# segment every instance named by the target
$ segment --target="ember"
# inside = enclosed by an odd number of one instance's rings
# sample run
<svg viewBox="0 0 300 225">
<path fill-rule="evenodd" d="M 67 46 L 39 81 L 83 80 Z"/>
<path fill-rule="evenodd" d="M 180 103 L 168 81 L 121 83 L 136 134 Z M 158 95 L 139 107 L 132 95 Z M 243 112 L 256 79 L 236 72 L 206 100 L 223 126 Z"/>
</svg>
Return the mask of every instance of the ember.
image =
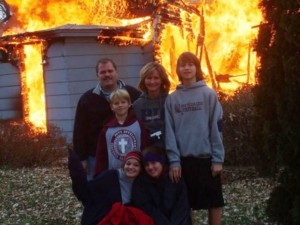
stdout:
<svg viewBox="0 0 300 225">
<path fill-rule="evenodd" d="M 255 75 L 256 57 L 252 49 L 252 44 L 258 32 L 257 28 L 252 28 L 261 23 L 262 16 L 258 6 L 259 0 L 244 2 L 246 1 L 205 0 L 160 0 L 154 1 L 146 0 L 142 1 L 138 0 L 98 0 L 94 1 L 84 0 L 72 0 L 64 1 L 65 6 L 58 0 L 49 0 L 43 1 L 31 0 L 27 1 L 19 0 L 6 0 L 1 2 L 3 22 L 0 26 L 0 34 L 4 37 L 0 37 L 0 53 L 6 56 L 8 60 L 18 65 L 22 74 L 22 94 L 25 102 L 24 113 L 27 121 L 34 123 L 36 127 L 46 127 L 46 113 L 36 114 L 38 108 L 45 112 L 45 99 L 43 85 L 43 69 L 44 53 L 49 41 L 33 35 L 33 31 L 45 30 L 69 24 L 84 25 L 104 25 L 97 38 L 100 44 L 123 45 L 136 45 L 143 46 L 150 42 L 154 45 L 154 59 L 162 63 L 168 72 L 172 83 L 172 90 L 178 83 L 175 69 L 177 56 L 184 51 L 192 51 L 201 59 L 202 67 L 206 79 L 209 85 L 225 93 L 230 94 L 242 84 L 255 84 Z M 38 75 L 33 84 L 26 80 L 34 74 Z M 28 52 L 31 47 L 39 56 L 35 62 L 33 54 Z M 42 90 L 38 93 L 33 93 L 33 89 Z M 36 39 L 40 40 L 38 45 Z"/>
</svg>

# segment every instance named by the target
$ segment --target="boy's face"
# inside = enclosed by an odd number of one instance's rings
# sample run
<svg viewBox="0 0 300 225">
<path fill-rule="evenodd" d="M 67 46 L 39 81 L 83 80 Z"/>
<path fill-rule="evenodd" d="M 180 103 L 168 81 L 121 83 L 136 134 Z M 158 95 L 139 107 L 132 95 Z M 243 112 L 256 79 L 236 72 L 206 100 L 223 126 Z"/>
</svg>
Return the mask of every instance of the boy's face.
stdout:
<svg viewBox="0 0 300 225">
<path fill-rule="evenodd" d="M 192 63 L 186 62 L 184 63 L 180 63 L 179 68 L 180 76 L 183 83 L 188 82 L 188 83 L 192 82 L 196 82 L 196 66 Z"/>
<path fill-rule="evenodd" d="M 118 99 L 114 99 L 111 103 L 110 105 L 112 110 L 115 114 L 116 116 L 120 116 L 127 115 L 128 113 L 129 107 L 130 109 L 130 104 L 126 99 L 122 98 Z"/>
</svg>

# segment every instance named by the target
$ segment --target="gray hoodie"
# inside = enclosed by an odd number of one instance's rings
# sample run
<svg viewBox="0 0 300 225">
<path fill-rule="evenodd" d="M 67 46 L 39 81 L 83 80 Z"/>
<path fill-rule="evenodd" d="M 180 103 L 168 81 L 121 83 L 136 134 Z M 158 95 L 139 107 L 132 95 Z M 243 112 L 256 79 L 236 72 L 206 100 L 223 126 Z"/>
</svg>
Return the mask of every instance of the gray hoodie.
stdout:
<svg viewBox="0 0 300 225">
<path fill-rule="evenodd" d="M 170 167 L 180 167 L 180 157 L 192 156 L 202 158 L 212 157 L 212 163 L 224 163 L 224 149 L 222 139 L 222 121 L 223 111 L 215 91 L 207 86 L 203 79 L 188 87 L 182 85 L 178 85 L 175 91 L 168 96 L 165 103 L 166 142 L 167 153 L 170 163 Z"/>
</svg>

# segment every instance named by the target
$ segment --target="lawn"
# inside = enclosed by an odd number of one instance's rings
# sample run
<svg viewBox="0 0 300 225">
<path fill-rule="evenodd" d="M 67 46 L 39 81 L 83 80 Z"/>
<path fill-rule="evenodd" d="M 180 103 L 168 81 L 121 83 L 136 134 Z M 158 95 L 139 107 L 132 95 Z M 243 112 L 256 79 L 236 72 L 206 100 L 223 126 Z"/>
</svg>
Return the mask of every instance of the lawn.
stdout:
<svg viewBox="0 0 300 225">
<path fill-rule="evenodd" d="M 79 225 L 82 207 L 73 194 L 66 164 L 49 168 L 19 169 L 14 170 L 8 169 L 0 169 L 0 224 L 7 225 Z M 269 223 L 265 214 L 266 201 L 272 189 L 275 186 L 275 182 L 269 179 L 258 177 L 254 170 L 250 168 L 242 169 L 225 169 L 226 182 L 223 187 L 226 204 L 223 210 L 223 220 L 222 224 L 227 225 L 274 225 Z M 197 225 L 207 224 L 205 212 L 197 212 Z"/>
</svg>

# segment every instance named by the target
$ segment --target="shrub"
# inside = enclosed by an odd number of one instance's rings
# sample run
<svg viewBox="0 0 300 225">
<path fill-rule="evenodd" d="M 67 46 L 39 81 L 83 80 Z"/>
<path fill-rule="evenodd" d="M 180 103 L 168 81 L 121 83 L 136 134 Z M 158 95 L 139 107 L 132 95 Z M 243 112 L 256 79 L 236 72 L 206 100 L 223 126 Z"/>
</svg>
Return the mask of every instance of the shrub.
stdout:
<svg viewBox="0 0 300 225">
<path fill-rule="evenodd" d="M 37 132 L 32 129 L 30 125 L 25 123 L 21 121 L 16 121 L 0 120 L 0 167 L 21 168 L 19 167 L 23 167 L 48 166 L 57 161 L 67 156 L 66 145 L 66 139 L 62 136 L 60 131 L 57 127 L 52 125 L 48 126 L 48 133 Z"/>
<path fill-rule="evenodd" d="M 223 138 L 225 150 L 225 164 L 232 166 L 250 166 L 254 165 L 255 161 L 254 155 L 254 150 L 251 144 L 251 131 L 253 119 L 253 99 L 252 86 L 246 85 L 241 87 L 235 91 L 234 95 L 230 96 L 221 96 L 220 99 L 223 108 L 224 114 L 223 118 L 224 122 L 223 134 Z"/>
</svg>

